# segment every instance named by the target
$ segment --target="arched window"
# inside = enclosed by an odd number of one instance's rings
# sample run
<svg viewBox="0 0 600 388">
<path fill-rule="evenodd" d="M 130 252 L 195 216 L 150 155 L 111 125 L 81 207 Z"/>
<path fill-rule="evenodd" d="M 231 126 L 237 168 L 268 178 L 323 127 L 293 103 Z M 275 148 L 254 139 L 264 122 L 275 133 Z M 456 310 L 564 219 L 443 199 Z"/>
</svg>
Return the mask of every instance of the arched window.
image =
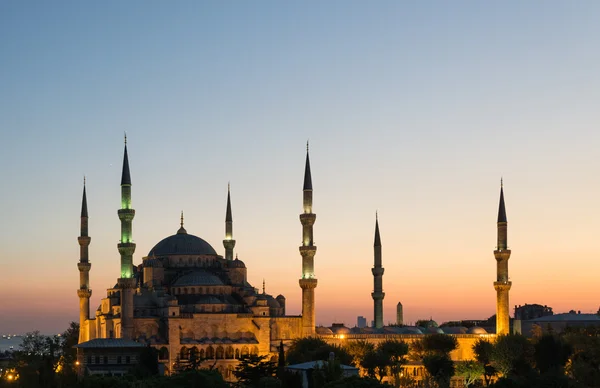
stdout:
<svg viewBox="0 0 600 388">
<path fill-rule="evenodd" d="M 243 357 L 247 357 L 249 354 L 249 350 L 247 346 L 243 346 L 241 351 L 241 355 L 242 359 Z"/>
<path fill-rule="evenodd" d="M 190 349 L 190 359 L 198 360 L 198 350 L 195 346 Z"/>
<path fill-rule="evenodd" d="M 240 357 L 240 351 L 239 349 L 235 349 L 235 359 L 239 359 Z"/>
<path fill-rule="evenodd" d="M 169 358 L 169 352 L 167 347 L 161 347 L 159 351 L 159 359 L 162 360 L 168 360 Z"/>
<path fill-rule="evenodd" d="M 234 351 L 232 346 L 228 346 L 226 349 L 225 356 L 226 359 L 233 359 L 234 357 Z"/>
<path fill-rule="evenodd" d="M 206 351 L 206 358 L 209 359 L 214 359 L 214 348 L 211 346 L 209 346 Z"/>
<path fill-rule="evenodd" d="M 205 351 L 202 347 L 202 349 L 200 349 L 199 354 L 199 359 L 201 360 L 205 358 Z"/>
<path fill-rule="evenodd" d="M 189 358 L 189 352 L 188 348 L 184 346 L 184 347 L 181 348 L 180 355 L 180 359 L 183 360 L 188 360 Z"/>
<path fill-rule="evenodd" d="M 258 355 L 258 347 L 256 346 L 255 345 L 252 349 L 252 355 Z"/>
<path fill-rule="evenodd" d="M 224 350 L 222 346 L 218 346 L 216 350 L 216 358 L 219 359 L 223 359 L 224 357 Z"/>
</svg>

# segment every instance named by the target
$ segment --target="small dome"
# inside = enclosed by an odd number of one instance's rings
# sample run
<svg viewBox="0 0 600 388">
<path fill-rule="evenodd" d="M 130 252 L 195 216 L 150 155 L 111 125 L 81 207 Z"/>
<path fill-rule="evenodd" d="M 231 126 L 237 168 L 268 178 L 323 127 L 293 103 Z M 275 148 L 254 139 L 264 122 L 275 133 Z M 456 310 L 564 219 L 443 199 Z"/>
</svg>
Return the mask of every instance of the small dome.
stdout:
<svg viewBox="0 0 600 388">
<path fill-rule="evenodd" d="M 224 284 L 219 277 L 209 272 L 202 270 L 197 270 L 186 274 L 178 278 L 172 285 L 180 287 L 183 286 L 192 286 L 215 285 L 222 285 Z"/>
<path fill-rule="evenodd" d="M 284 300 L 285 302 L 286 298 L 281 294 L 280 294 L 275 298 L 278 300 Z"/>
<path fill-rule="evenodd" d="M 340 334 L 350 334 L 351 332 L 351 330 L 349 328 L 342 325 L 337 325 L 333 324 L 335 325 L 331 327 L 331 331 L 335 334 L 339 335 Z"/>
<path fill-rule="evenodd" d="M 387 326 L 383 327 L 383 332 L 387 334 L 401 334 L 403 330 L 402 330 L 403 328 L 402 327 L 394 326 Z"/>
<path fill-rule="evenodd" d="M 430 334 L 444 334 L 444 331 L 438 327 L 428 327 L 427 329 L 427 333 Z"/>
<path fill-rule="evenodd" d="M 168 237 L 162 240 L 152 248 L 148 255 L 149 256 L 188 255 L 217 255 L 217 254 L 213 247 L 206 241 L 196 236 L 182 232 L 180 231 L 176 234 Z"/>
<path fill-rule="evenodd" d="M 423 334 L 423 333 L 420 329 L 420 328 L 412 326 L 405 326 L 407 327 L 403 327 L 402 334 Z"/>
<path fill-rule="evenodd" d="M 319 327 L 316 327 L 316 333 L 322 335 L 330 335 L 334 333 L 329 329 L 329 328 L 321 326 L 317 326 Z"/>
<path fill-rule="evenodd" d="M 445 334 L 465 334 L 467 333 L 467 329 L 465 327 L 459 326 L 461 327 L 443 327 L 441 328 Z"/>
<path fill-rule="evenodd" d="M 230 268 L 246 268 L 244 262 L 236 258 L 237 259 L 228 262 L 229 269 Z"/>
<path fill-rule="evenodd" d="M 476 326 L 472 326 L 474 327 L 469 328 L 467 332 L 469 334 L 487 334 L 487 331 L 481 327 Z"/>
<path fill-rule="evenodd" d="M 432 328 L 432 327 L 436 328 L 438 327 L 438 323 L 435 321 L 431 319 L 425 324 L 425 328 Z"/>
</svg>

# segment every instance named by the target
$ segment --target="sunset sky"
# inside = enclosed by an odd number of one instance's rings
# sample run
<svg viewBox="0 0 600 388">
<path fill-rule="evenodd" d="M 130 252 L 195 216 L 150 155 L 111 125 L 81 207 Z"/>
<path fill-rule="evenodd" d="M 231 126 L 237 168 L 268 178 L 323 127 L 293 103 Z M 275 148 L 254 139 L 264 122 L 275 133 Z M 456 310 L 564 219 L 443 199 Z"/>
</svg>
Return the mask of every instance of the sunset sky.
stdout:
<svg viewBox="0 0 600 388">
<path fill-rule="evenodd" d="M 338 321 L 354 327 L 358 314 L 373 320 L 372 277 L 375 214 L 378 210 L 383 251 L 384 322 L 394 322 L 396 303 L 403 302 L 406 322 L 432 317 L 436 320 L 486 319 L 495 313 L 495 247 L 500 178 L 504 178 L 510 249 L 511 315 L 515 304 L 535 303 L 552 306 L 555 312 L 596 312 L 600 303 L 600 129 L 600 2 L 531 1 L 477 2 L 329 1 L 325 2 L 231 1 L 138 1 L 66 2 L 0 1 L 0 179 L 0 333 L 29 331 L 62 332 L 78 315 L 79 218 L 83 176 L 87 177 L 93 312 L 119 275 L 118 238 L 123 132 L 127 132 L 134 210 L 135 265 L 163 238 L 176 233 L 182 209 L 187 232 L 204 238 L 222 255 L 227 185 L 230 181 L 237 255 L 247 264 L 249 283 L 287 297 L 287 314 L 300 315 L 301 233 L 302 189 L 306 139 L 310 139 L 315 222 L 316 320 L 324 326 Z"/>
</svg>

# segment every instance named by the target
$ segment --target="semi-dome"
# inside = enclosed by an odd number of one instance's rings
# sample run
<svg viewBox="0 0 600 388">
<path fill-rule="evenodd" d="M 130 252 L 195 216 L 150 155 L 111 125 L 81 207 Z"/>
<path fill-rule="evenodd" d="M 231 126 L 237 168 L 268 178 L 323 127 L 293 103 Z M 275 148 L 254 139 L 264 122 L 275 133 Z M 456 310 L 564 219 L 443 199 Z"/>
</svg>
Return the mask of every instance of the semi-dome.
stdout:
<svg viewBox="0 0 600 388">
<path fill-rule="evenodd" d="M 319 327 L 316 327 L 316 333 L 322 335 L 330 335 L 334 333 L 329 328 L 321 326 L 317 326 Z"/>
<path fill-rule="evenodd" d="M 243 261 L 239 260 L 236 256 L 236 259 L 228 262 L 228 266 L 231 268 L 246 268 L 246 267 Z"/>
<path fill-rule="evenodd" d="M 182 227 L 177 234 L 168 237 L 162 240 L 152 248 L 148 255 L 149 257 L 175 255 L 217 255 L 217 254 L 213 247 L 206 241 L 196 236 L 187 233 Z"/>
</svg>

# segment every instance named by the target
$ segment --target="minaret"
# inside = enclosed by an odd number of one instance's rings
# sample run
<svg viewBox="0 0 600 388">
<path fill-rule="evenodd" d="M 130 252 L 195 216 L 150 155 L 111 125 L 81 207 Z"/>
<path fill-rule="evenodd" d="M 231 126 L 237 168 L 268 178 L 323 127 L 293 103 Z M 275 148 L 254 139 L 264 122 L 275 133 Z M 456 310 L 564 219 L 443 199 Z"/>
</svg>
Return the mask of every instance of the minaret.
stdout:
<svg viewBox="0 0 600 388">
<path fill-rule="evenodd" d="M 374 242 L 374 267 L 372 268 L 372 272 L 374 279 L 374 292 L 371 294 L 374 301 L 374 316 L 375 328 L 379 329 L 383 327 L 383 300 L 385 295 L 382 288 L 382 277 L 384 273 L 384 269 L 382 266 L 382 250 L 378 222 L 377 212 L 376 215 L 375 233 Z"/>
<path fill-rule="evenodd" d="M 127 149 L 127 138 L 125 135 L 125 142 L 121 186 L 121 209 L 118 210 L 118 215 L 121 222 L 121 239 L 118 248 L 121 258 L 121 276 L 118 280 L 118 287 L 121 291 L 121 338 L 132 339 L 133 329 L 133 295 L 136 282 L 133 276 L 133 254 L 135 250 L 136 244 L 132 242 L 132 221 L 135 215 L 135 210 L 131 208 L 131 182 Z"/>
<path fill-rule="evenodd" d="M 307 148 L 303 192 L 303 208 L 304 212 L 300 215 L 300 220 L 302 225 L 303 235 L 302 246 L 299 247 L 302 258 L 302 278 L 298 281 L 302 290 L 302 330 L 303 336 L 311 336 L 315 334 L 315 327 L 316 323 L 315 316 L 315 311 L 314 290 L 317 285 L 317 280 L 314 273 L 314 256 L 316 252 L 316 247 L 313 240 L 313 227 L 316 217 L 312 212 L 312 184 L 309 157 L 308 141 Z"/>
<path fill-rule="evenodd" d="M 397 307 L 397 311 L 396 324 L 398 325 L 402 325 L 404 324 L 403 317 L 403 306 L 401 302 L 398 302 Z"/>
<path fill-rule="evenodd" d="M 513 282 L 509 282 L 508 267 L 508 261 L 512 252 L 508 249 L 507 240 L 507 222 L 504 199 L 503 188 L 503 184 L 501 179 L 500 199 L 497 226 L 497 247 L 494 253 L 497 263 L 497 281 L 493 283 L 497 293 L 496 310 L 496 334 L 509 334 L 509 291 Z"/>
<path fill-rule="evenodd" d="M 88 234 L 88 217 L 86 193 L 85 178 L 84 176 L 84 183 L 80 222 L 80 236 L 77 238 L 80 246 L 80 259 L 78 264 L 78 268 L 80 273 L 80 286 L 77 292 L 80 303 L 80 327 L 78 344 L 79 343 L 89 340 L 89 330 L 87 330 L 86 322 L 89 318 L 89 300 L 92 294 L 92 291 L 89 287 L 89 272 L 91 268 L 91 263 L 89 263 L 89 256 L 88 249 L 91 239 Z"/>
<path fill-rule="evenodd" d="M 233 238 L 233 226 L 231 206 L 230 193 L 230 185 L 228 184 L 227 204 L 226 208 L 225 229 L 225 239 L 223 240 L 223 244 L 225 248 L 225 258 L 228 260 L 233 260 L 233 250 L 235 246 L 236 242 Z"/>
</svg>

